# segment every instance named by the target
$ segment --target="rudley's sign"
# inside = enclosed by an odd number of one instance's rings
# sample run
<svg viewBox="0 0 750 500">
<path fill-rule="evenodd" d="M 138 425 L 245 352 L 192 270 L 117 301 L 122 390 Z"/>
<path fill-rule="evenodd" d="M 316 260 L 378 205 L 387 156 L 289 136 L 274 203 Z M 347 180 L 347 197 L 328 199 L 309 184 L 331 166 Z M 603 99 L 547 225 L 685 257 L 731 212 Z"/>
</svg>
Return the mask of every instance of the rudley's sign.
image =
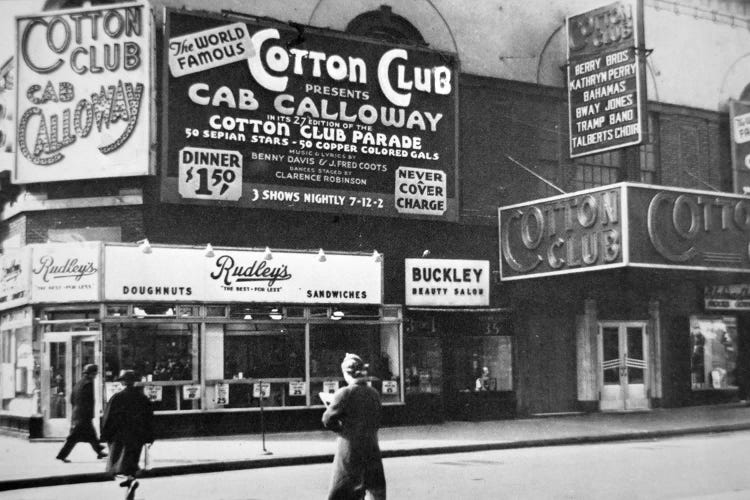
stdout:
<svg viewBox="0 0 750 500">
<path fill-rule="evenodd" d="M 83 242 L 79 243 L 69 243 L 32 245 L 31 294 L 33 302 L 59 302 L 98 301 L 100 294 L 101 267 L 100 263 L 101 247 L 99 242 Z"/>
<path fill-rule="evenodd" d="M 12 180 L 17 183 L 27 183 L 143 175 L 151 173 L 150 153 L 151 69 L 151 12 L 146 3 L 135 3 L 53 12 L 17 18 L 17 100 L 16 129 L 17 151 Z"/>
<path fill-rule="evenodd" d="M 193 301 L 334 304 L 378 304 L 382 302 L 382 264 L 370 255 L 328 254 L 322 263 L 316 253 L 274 252 L 271 260 L 265 258 L 264 252 L 249 250 L 214 250 L 214 257 L 206 257 L 203 249 L 153 246 L 151 253 L 145 254 L 135 246 L 105 245 L 105 277 L 104 300 L 152 300 L 184 302 Z"/>
<path fill-rule="evenodd" d="M 637 184 L 622 183 L 499 209 L 501 258 L 501 278 L 506 280 L 545 275 L 585 271 L 622 266 L 740 272 L 750 272 L 750 200 L 742 196 Z"/>
<path fill-rule="evenodd" d="M 168 60 L 164 83 L 166 110 L 162 200 L 177 203 L 227 203 L 235 206 L 448 219 L 457 219 L 456 155 L 458 60 L 455 55 L 419 47 L 388 44 L 354 36 L 259 19 L 252 20 L 167 9 L 166 14 L 165 54 Z"/>
<path fill-rule="evenodd" d="M 435 259 L 405 259 L 405 305 L 410 306 L 488 306 L 490 291 L 489 279 L 490 269 L 489 261 L 483 260 Z"/>
</svg>

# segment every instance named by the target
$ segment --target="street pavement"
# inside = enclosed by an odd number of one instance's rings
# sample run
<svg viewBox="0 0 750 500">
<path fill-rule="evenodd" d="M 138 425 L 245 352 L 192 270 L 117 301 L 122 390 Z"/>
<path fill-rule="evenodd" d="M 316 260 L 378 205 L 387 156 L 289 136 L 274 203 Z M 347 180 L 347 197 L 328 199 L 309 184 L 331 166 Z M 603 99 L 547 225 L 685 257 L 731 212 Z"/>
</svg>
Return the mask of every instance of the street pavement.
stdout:
<svg viewBox="0 0 750 500">
<path fill-rule="evenodd" d="M 659 438 L 702 433 L 750 430 L 750 406 L 738 403 L 720 405 L 651 410 L 647 412 L 549 415 L 541 417 L 507 420 L 472 422 L 446 422 L 441 424 L 381 428 L 380 443 L 384 458 L 392 457 L 604 442 L 610 441 Z M 143 471 L 143 477 L 152 477 L 257 468 L 332 462 L 335 446 L 335 434 L 324 430 L 308 432 L 271 433 L 266 435 L 250 434 L 157 440 L 150 450 L 150 469 Z M 54 459 L 62 444 L 61 440 L 29 440 L 25 438 L 0 435 L 0 491 L 24 488 L 111 480 L 104 473 L 105 460 L 97 460 L 91 447 L 85 443 L 77 444 L 70 456 L 71 464 Z"/>
</svg>

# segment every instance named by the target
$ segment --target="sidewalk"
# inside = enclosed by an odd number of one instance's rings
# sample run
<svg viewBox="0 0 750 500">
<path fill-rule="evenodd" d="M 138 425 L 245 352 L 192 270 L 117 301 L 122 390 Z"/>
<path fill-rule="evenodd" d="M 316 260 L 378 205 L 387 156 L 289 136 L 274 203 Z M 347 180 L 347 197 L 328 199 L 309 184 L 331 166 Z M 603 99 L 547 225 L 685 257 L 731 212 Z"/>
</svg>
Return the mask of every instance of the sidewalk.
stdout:
<svg viewBox="0 0 750 500">
<path fill-rule="evenodd" d="M 380 442 L 384 457 L 388 457 L 600 442 L 665 437 L 699 433 L 750 430 L 750 406 L 734 404 L 673 409 L 660 409 L 640 413 L 571 415 L 482 422 L 448 422 L 437 425 L 382 428 L 380 432 Z M 151 469 L 144 473 L 144 477 L 149 477 L 267 467 L 331 462 L 334 451 L 335 434 L 322 431 L 266 434 L 265 449 L 272 454 L 264 454 L 260 434 L 158 440 L 151 449 Z M 95 459 L 93 450 L 85 443 L 78 444 L 70 456 L 72 463 L 66 464 L 54 459 L 62 441 L 31 441 L 21 438 L 0 435 L 0 491 L 32 487 L 110 480 L 104 474 L 104 461 Z"/>
</svg>

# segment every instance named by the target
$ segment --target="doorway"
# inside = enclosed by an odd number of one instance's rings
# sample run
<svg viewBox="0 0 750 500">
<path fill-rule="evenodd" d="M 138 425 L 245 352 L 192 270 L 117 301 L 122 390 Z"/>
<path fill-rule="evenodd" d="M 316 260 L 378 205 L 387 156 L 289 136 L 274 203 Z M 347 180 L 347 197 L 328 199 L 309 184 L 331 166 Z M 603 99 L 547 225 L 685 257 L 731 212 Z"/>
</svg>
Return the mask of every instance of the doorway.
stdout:
<svg viewBox="0 0 750 500">
<path fill-rule="evenodd" d="M 101 369 L 101 334 L 97 332 L 82 332 L 80 333 L 55 332 L 44 334 L 42 365 L 41 401 L 45 437 L 66 437 L 69 431 L 72 408 L 70 397 L 73 387 L 82 377 L 83 367 L 87 364 L 97 364 Z M 98 374 L 94 382 L 95 404 L 95 415 L 99 415 L 102 407 L 101 374 Z M 94 424 L 98 431 L 98 419 L 94 418 Z"/>
<path fill-rule="evenodd" d="M 623 411 L 646 410 L 650 408 L 648 384 L 649 379 L 647 329 L 647 322 L 601 322 L 599 326 L 598 340 L 601 371 L 600 411 Z"/>
</svg>

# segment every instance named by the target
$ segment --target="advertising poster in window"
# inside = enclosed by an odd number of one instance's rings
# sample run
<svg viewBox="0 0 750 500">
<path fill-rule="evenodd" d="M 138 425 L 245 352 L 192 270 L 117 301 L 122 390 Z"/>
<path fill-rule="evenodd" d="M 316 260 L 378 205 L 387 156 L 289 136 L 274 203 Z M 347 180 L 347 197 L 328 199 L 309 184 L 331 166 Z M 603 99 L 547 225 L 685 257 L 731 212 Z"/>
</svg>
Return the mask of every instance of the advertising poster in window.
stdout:
<svg viewBox="0 0 750 500">
<path fill-rule="evenodd" d="M 264 208 L 456 220 L 457 215 L 456 162 L 458 60 L 455 55 L 422 48 L 391 44 L 303 26 L 296 26 L 265 20 L 239 20 L 207 14 L 168 10 L 166 15 L 164 95 L 166 110 L 163 126 L 165 140 L 161 197 L 164 202 L 210 204 Z"/>
<path fill-rule="evenodd" d="M 703 390 L 737 388 L 737 350 L 738 344 L 737 321 L 735 317 L 725 316 L 714 316 L 710 317 L 690 316 L 691 372 L 691 385 L 694 390 Z"/>
<path fill-rule="evenodd" d="M 645 133 L 645 102 L 646 98 L 642 0 L 622 0 L 587 12 L 567 18 L 568 63 L 567 67 L 571 158 L 579 157 L 641 143 Z"/>
<path fill-rule="evenodd" d="M 28 303 L 30 299 L 30 284 L 31 250 L 28 246 L 24 248 L 12 248 L 4 249 L 2 255 L 0 255 L 0 310 L 9 308 Z"/>
<path fill-rule="evenodd" d="M 150 153 L 151 133 L 152 11 L 145 3 L 122 3 L 102 7 L 60 11 L 17 18 L 17 68 L 16 159 L 12 177 L 14 183 L 29 183 L 143 175 L 152 173 Z"/>
<path fill-rule="evenodd" d="M 731 100 L 729 102 L 732 155 L 733 176 L 734 192 L 745 195 L 750 194 L 750 102 Z"/>
</svg>

